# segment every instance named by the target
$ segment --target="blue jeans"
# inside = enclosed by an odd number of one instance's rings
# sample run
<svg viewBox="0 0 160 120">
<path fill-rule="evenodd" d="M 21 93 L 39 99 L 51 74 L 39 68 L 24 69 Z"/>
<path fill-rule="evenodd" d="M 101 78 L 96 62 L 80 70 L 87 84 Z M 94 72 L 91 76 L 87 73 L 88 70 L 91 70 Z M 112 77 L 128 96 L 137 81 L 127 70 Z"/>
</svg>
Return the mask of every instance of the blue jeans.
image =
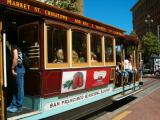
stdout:
<svg viewBox="0 0 160 120">
<path fill-rule="evenodd" d="M 24 78 L 25 70 L 23 65 L 22 67 L 18 68 L 20 67 L 16 67 L 16 74 L 17 72 L 16 79 L 16 92 L 14 92 L 12 101 L 11 105 L 12 105 L 18 108 L 22 108 L 23 104 L 24 96 Z"/>
<path fill-rule="evenodd" d="M 129 76 L 128 82 L 131 82 L 133 78 L 133 71 L 132 70 L 128 70 L 127 68 L 126 72 L 128 72 Z"/>
<path fill-rule="evenodd" d="M 123 71 L 123 78 L 126 79 L 128 78 L 129 74 L 127 71 Z"/>
</svg>

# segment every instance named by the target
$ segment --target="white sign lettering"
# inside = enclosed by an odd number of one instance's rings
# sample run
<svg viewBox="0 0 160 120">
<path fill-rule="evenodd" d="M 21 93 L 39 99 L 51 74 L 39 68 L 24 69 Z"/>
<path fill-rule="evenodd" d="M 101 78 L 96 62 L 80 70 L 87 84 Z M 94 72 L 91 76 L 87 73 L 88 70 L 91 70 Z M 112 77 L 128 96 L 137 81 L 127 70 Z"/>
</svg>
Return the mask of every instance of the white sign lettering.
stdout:
<svg viewBox="0 0 160 120">
<path fill-rule="evenodd" d="M 55 108 L 64 106 L 78 102 L 82 101 L 83 100 L 92 99 L 93 97 L 97 97 L 99 95 L 105 94 L 109 93 L 113 91 L 113 89 L 111 86 L 110 88 L 106 88 L 100 89 L 95 91 L 81 94 L 77 96 L 69 96 L 63 99 L 59 99 L 59 100 L 53 102 L 47 103 L 44 105 L 44 109 L 45 111 Z"/>
</svg>

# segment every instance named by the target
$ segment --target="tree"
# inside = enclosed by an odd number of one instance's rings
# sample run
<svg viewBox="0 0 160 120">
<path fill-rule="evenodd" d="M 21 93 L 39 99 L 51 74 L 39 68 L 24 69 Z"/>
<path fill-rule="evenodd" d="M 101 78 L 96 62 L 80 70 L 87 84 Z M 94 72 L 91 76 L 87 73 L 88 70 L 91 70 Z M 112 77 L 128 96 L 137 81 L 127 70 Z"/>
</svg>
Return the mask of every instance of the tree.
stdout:
<svg viewBox="0 0 160 120">
<path fill-rule="evenodd" d="M 149 32 L 147 32 L 143 37 L 141 41 L 141 47 L 143 56 L 144 62 L 145 63 L 149 62 L 149 58 L 153 55 L 159 55 L 160 51 L 160 43 L 157 39 L 157 38 L 153 33 Z"/>
<path fill-rule="evenodd" d="M 136 32 L 135 31 L 134 29 L 132 32 L 131 30 L 130 36 L 137 37 L 138 37 Z"/>
<path fill-rule="evenodd" d="M 77 0 L 45 0 L 44 2 L 48 4 L 56 6 L 60 8 L 66 9 L 74 12 L 78 12 L 79 11 L 77 6 L 76 5 Z"/>
</svg>

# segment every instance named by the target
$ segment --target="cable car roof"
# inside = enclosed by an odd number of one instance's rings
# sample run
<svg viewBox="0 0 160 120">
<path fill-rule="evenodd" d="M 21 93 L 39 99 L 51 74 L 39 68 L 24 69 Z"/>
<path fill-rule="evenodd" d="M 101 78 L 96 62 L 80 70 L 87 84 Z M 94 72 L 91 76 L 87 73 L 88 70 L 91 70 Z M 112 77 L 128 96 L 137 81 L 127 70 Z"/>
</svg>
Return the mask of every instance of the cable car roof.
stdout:
<svg viewBox="0 0 160 120">
<path fill-rule="evenodd" d="M 105 24 L 95 20 L 82 16 L 73 12 L 56 7 L 48 4 L 33 0 L 20 0 L 22 1 L 16 0 L 0 0 L 0 5 L 7 6 L 6 8 L 12 8 L 16 10 L 20 10 L 25 12 L 32 13 L 35 15 L 39 15 L 45 18 L 50 18 L 58 20 L 67 22 L 73 24 L 75 24 L 81 26 L 86 27 L 100 31 L 105 32 L 109 34 L 115 35 L 117 36 L 121 36 L 125 31 L 121 29 L 114 27 L 110 25 Z"/>
<path fill-rule="evenodd" d="M 118 44 L 131 45 L 138 44 L 139 43 L 139 39 L 140 38 L 136 37 L 130 35 L 125 34 L 121 35 L 119 38 L 118 36 L 117 43 Z"/>
</svg>

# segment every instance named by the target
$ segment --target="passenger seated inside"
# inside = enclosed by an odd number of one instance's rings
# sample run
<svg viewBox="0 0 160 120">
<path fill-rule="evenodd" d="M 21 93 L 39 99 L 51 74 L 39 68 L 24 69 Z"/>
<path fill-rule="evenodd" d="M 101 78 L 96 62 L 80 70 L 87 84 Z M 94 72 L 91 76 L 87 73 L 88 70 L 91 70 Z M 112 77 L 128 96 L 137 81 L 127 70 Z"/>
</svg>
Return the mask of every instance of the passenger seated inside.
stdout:
<svg viewBox="0 0 160 120">
<path fill-rule="evenodd" d="M 128 82 L 129 76 L 129 74 L 126 70 L 122 71 L 123 78 L 124 84 L 128 83 L 126 84 L 130 83 Z"/>
<path fill-rule="evenodd" d="M 82 63 L 86 62 L 86 60 L 84 56 L 86 55 L 84 55 L 85 53 L 84 52 L 80 52 L 80 56 L 79 54 L 80 58 L 79 56 L 79 61 Z"/>
<path fill-rule="evenodd" d="M 79 63 L 79 58 L 78 53 L 74 50 L 72 50 L 72 62 L 75 63 Z"/>
<path fill-rule="evenodd" d="M 64 54 L 62 49 L 58 49 L 56 53 L 56 56 L 53 62 L 56 63 L 63 63 L 64 61 Z"/>
<path fill-rule="evenodd" d="M 121 77 L 123 76 L 123 80 L 126 84 L 128 81 L 128 72 L 124 71 L 122 71 L 123 63 L 123 61 L 122 63 L 119 55 L 117 55 L 116 58 L 117 58 L 116 65 L 116 78 L 117 76 L 116 80 L 119 81 L 121 81 Z"/>
<path fill-rule="evenodd" d="M 97 62 L 98 62 L 97 59 L 97 57 L 95 53 L 91 52 L 91 62 L 94 62 L 92 63 Z"/>
<path fill-rule="evenodd" d="M 122 64 L 120 58 L 120 56 L 118 55 L 115 57 L 117 58 L 116 63 L 116 72 L 117 78 L 120 78 L 121 76 L 121 70 Z"/>
</svg>

